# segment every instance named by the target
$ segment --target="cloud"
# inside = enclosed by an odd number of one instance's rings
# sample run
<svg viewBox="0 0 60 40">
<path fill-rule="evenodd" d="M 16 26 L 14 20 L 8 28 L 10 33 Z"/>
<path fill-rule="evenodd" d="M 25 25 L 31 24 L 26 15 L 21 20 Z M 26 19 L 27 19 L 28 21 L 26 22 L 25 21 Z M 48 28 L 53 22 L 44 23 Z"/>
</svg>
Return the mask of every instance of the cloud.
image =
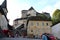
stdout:
<svg viewBox="0 0 60 40">
<path fill-rule="evenodd" d="M 4 0 L 0 0 L 0 5 L 1 5 Z"/>
<path fill-rule="evenodd" d="M 48 5 L 44 7 L 44 8 L 39 11 L 40 12 L 46 12 L 50 13 L 51 17 L 53 13 L 56 9 L 60 9 L 60 1 L 58 1 L 53 5 Z"/>
<path fill-rule="evenodd" d="M 18 16 L 20 16 L 21 18 L 21 10 L 28 9 L 29 8 L 29 4 L 25 3 L 20 3 L 20 4 L 15 1 L 17 0 L 11 1 L 13 0 L 9 0 L 7 4 L 8 6 L 8 15 L 7 15 L 10 20 L 12 18 L 10 17 L 14 18 L 14 19 Z M 11 16 L 9 16 L 10 14 Z M 20 15 L 19 15 L 19 14 L 20 14 Z M 13 17 L 13 16 L 14 16 L 14 17 Z"/>
<path fill-rule="evenodd" d="M 44 5 L 48 3 L 48 0 L 43 1 L 45 0 L 40 0 L 38 3 L 38 5 Z"/>
<path fill-rule="evenodd" d="M 13 20 L 17 18 L 20 18 L 21 16 L 21 10 L 27 9 L 31 7 L 30 6 L 28 3 L 20 3 L 20 4 L 15 0 L 6 0 L 8 1 L 7 4 L 8 11 L 7 18 L 10 19 L 10 24 L 12 25 L 13 24 Z"/>
<path fill-rule="evenodd" d="M 50 13 L 51 17 L 52 16 L 52 12 L 53 10 L 52 6 L 48 5 L 41 10 L 38 12 L 46 12 Z"/>
<path fill-rule="evenodd" d="M 60 1 L 56 2 L 57 3 L 53 6 L 56 8 L 60 9 Z"/>
<path fill-rule="evenodd" d="M 52 9 L 52 7 L 48 5 L 49 6 L 47 6 L 42 10 L 40 11 L 47 12 L 51 13 Z"/>
<path fill-rule="evenodd" d="M 7 0 L 8 1 L 7 4 L 8 12 L 7 16 L 9 20 L 10 18 L 10 24 L 13 24 L 13 20 L 17 18 L 20 18 L 21 16 L 21 10 L 25 10 L 24 9 L 28 10 L 31 6 L 29 1 L 27 0 L 26 1 L 28 2 L 24 2 L 20 0 Z M 32 5 L 36 8 L 38 9 L 36 10 L 40 9 L 42 9 L 38 11 L 41 12 L 43 12 L 41 11 L 50 13 L 51 17 L 53 15 L 51 14 L 55 11 L 54 10 L 58 8 L 59 10 L 60 8 L 60 0 L 58 1 L 56 1 L 57 2 L 52 5 L 49 5 L 48 0 L 43 1 L 45 0 L 39 0 L 38 3 L 33 3 L 36 5 Z M 0 5 L 3 1 L 4 0 L 0 0 Z M 54 0 L 54 1 L 55 1 L 55 0 Z"/>
</svg>

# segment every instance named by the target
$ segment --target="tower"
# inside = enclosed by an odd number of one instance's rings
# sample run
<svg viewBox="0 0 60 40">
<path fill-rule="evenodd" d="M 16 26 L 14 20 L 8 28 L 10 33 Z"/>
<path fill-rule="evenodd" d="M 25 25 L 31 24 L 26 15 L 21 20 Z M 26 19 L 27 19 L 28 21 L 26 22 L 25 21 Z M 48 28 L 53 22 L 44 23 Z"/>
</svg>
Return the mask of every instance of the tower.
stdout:
<svg viewBox="0 0 60 40">
<path fill-rule="evenodd" d="M 22 18 L 28 17 L 27 16 L 27 14 L 28 10 L 22 10 Z"/>
<path fill-rule="evenodd" d="M 29 9 L 27 15 L 28 17 L 32 16 L 36 16 L 36 10 L 32 7 L 30 8 Z"/>
<path fill-rule="evenodd" d="M 5 1 L 0 5 L 5 14 L 6 16 L 8 11 L 7 8 L 7 0 L 3 0 Z"/>
<path fill-rule="evenodd" d="M 0 25 L 3 30 L 9 29 L 8 28 L 7 24 L 8 26 L 8 20 L 6 16 L 8 11 L 7 10 L 7 0 L 4 0 L 2 4 L 0 6 L 0 22 L 1 20 Z"/>
</svg>

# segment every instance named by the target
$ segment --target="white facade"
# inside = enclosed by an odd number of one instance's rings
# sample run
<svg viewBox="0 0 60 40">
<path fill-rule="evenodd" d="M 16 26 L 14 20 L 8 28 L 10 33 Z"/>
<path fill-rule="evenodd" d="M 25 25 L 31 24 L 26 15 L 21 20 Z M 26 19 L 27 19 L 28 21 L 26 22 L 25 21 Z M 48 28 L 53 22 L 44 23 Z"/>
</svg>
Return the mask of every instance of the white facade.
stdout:
<svg viewBox="0 0 60 40">
<path fill-rule="evenodd" d="M 53 26 L 52 27 L 52 34 L 56 37 L 60 39 L 60 23 L 57 24 Z"/>
<path fill-rule="evenodd" d="M 34 10 L 29 10 L 27 14 L 27 15 L 30 14 L 30 16 L 28 17 L 35 16 L 36 16 L 36 11 Z"/>
<path fill-rule="evenodd" d="M 8 29 L 7 24 L 8 23 L 5 17 L 5 16 L 0 13 L 0 26 L 2 29 L 3 30 L 7 30 Z"/>
<path fill-rule="evenodd" d="M 28 17 L 27 16 L 27 14 L 28 10 L 22 10 L 22 18 Z"/>
<path fill-rule="evenodd" d="M 21 25 L 24 24 L 25 29 L 26 27 L 27 20 L 25 19 L 23 20 L 18 20 L 13 22 L 14 26 L 15 29 Z"/>
<path fill-rule="evenodd" d="M 36 16 L 36 11 L 33 9 L 29 10 L 22 10 L 22 18 L 34 16 Z M 28 16 L 27 17 L 27 15 L 28 15 Z"/>
</svg>

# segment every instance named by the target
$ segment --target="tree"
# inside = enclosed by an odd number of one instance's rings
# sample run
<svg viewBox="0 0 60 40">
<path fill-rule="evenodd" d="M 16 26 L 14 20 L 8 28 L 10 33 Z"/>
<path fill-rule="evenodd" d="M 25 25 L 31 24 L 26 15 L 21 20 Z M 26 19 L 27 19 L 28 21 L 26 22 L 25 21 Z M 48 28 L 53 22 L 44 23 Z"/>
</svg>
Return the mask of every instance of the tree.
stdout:
<svg viewBox="0 0 60 40">
<path fill-rule="evenodd" d="M 60 22 L 60 10 L 58 9 L 56 9 L 53 14 L 52 19 L 53 24 L 55 24 L 59 22 Z"/>
</svg>

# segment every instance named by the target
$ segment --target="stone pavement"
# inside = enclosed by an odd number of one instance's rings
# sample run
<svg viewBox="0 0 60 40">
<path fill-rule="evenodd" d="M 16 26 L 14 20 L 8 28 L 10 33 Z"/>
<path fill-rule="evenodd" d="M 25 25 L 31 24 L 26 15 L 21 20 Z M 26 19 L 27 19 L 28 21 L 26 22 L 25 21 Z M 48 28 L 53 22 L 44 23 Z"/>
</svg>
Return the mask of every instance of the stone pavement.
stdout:
<svg viewBox="0 0 60 40">
<path fill-rule="evenodd" d="M 43 40 L 41 39 L 37 39 L 25 38 L 0 38 L 0 40 Z"/>
</svg>

